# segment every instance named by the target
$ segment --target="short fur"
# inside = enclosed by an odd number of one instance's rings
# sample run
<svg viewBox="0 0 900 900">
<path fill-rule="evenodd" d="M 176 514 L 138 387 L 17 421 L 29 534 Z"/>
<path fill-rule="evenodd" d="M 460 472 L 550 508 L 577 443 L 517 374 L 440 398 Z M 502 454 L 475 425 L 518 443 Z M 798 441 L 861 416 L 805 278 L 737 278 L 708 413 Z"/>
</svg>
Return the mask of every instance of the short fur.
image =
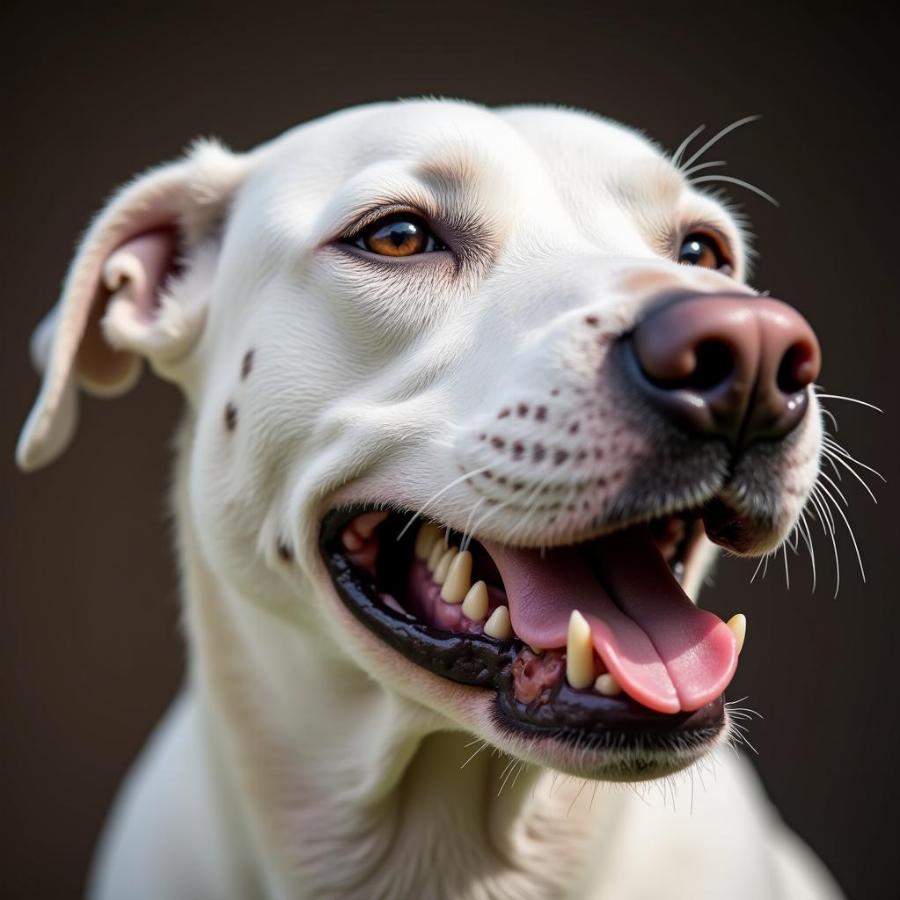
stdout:
<svg viewBox="0 0 900 900">
<path fill-rule="evenodd" d="M 33 349 L 46 380 L 19 446 L 20 465 L 34 469 L 60 454 L 75 430 L 78 387 L 110 395 L 133 385 L 141 358 L 183 390 L 187 413 L 179 435 L 174 500 L 190 666 L 184 689 L 127 780 L 103 840 L 90 890 L 95 900 L 299 898 L 730 898 L 828 898 L 837 892 L 821 866 L 777 818 L 747 764 L 722 745 L 658 791 L 580 779 L 614 774 L 619 761 L 551 742 L 527 742 L 504 731 L 491 717 L 491 692 L 451 683 L 416 667 L 366 631 L 338 600 L 317 550 L 318 525 L 328 509 L 354 500 L 422 510 L 462 531 L 531 546 L 585 539 L 616 517 L 674 508 L 722 488 L 727 467 L 715 453 L 692 457 L 664 427 L 630 408 L 606 365 L 609 347 L 662 288 L 744 291 L 745 249 L 740 228 L 723 204 L 697 191 L 658 149 L 634 131 L 585 113 L 536 106 L 493 111 L 465 103 L 426 100 L 373 105 L 333 114 L 241 156 L 207 142 L 119 191 L 86 234 L 55 312 L 37 335 Z M 767 456 L 747 454 L 743 475 L 760 490 L 732 498 L 768 518 L 768 548 L 783 539 L 798 516 L 818 470 L 821 430 L 815 405 L 797 432 Z M 376 207 L 412 205 L 441 222 L 457 253 L 388 264 L 364 258 L 334 243 Z M 694 220 L 718 228 L 736 248 L 735 277 L 674 264 L 678 231 Z M 166 234 L 175 234 L 181 266 L 163 286 L 152 278 L 153 265 L 171 268 Z M 689 494 L 666 478 L 675 469 L 693 475 Z M 687 579 L 695 592 L 712 551 Z M 151 233 L 140 252 L 131 239 Z M 489 468 L 495 478 L 465 476 Z"/>
</svg>

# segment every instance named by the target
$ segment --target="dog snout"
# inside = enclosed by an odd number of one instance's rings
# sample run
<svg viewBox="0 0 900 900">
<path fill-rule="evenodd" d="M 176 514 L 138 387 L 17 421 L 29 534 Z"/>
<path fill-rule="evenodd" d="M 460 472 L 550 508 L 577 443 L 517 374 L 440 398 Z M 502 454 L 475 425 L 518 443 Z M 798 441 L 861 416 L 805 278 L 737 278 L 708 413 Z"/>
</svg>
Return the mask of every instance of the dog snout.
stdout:
<svg viewBox="0 0 900 900">
<path fill-rule="evenodd" d="M 742 449 L 755 441 L 785 437 L 802 421 L 808 406 L 809 387 L 819 376 L 821 357 L 818 341 L 810 325 L 796 310 L 779 300 L 738 295 L 702 295 L 678 299 L 651 309 L 625 341 L 629 374 L 654 407 L 669 419 L 691 433 L 724 438 L 734 449 Z"/>
</svg>

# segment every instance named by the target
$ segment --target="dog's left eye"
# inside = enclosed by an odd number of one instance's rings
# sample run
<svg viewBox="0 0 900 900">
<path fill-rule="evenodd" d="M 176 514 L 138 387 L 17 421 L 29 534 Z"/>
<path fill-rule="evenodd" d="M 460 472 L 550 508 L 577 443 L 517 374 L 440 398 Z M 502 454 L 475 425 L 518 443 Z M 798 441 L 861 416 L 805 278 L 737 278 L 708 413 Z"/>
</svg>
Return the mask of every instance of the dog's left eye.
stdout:
<svg viewBox="0 0 900 900">
<path fill-rule="evenodd" d="M 446 249 L 444 245 L 436 238 L 422 219 L 406 212 L 381 219 L 368 226 L 352 241 L 356 246 L 382 256 L 403 257 Z"/>
<path fill-rule="evenodd" d="M 713 269 L 731 271 L 731 260 L 718 240 L 709 234 L 701 232 L 696 232 L 688 235 L 684 238 L 680 249 L 678 261 L 683 264 Z"/>
</svg>

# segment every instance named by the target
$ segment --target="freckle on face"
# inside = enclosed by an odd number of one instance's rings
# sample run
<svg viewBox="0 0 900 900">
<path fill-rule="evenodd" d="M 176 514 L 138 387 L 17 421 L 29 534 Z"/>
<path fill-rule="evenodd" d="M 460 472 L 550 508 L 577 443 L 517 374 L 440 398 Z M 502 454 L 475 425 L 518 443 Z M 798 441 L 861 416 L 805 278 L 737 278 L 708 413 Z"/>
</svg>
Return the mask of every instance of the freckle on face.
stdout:
<svg viewBox="0 0 900 900">
<path fill-rule="evenodd" d="M 243 356 L 241 366 L 241 380 L 245 380 L 252 370 L 255 352 L 253 349 L 249 349 Z"/>
</svg>

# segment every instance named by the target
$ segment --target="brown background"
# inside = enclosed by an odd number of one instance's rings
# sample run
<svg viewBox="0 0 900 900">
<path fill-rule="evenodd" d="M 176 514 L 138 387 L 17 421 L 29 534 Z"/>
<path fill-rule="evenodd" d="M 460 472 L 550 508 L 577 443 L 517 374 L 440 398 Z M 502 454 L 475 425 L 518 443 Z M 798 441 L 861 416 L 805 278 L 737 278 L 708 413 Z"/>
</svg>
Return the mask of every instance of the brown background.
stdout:
<svg viewBox="0 0 900 900">
<path fill-rule="evenodd" d="M 738 15 L 712 4 L 566 4 L 408 3 L 242 6 L 124 5 L 86 12 L 43 4 L 5 4 L 0 29 L 3 82 L 0 361 L 4 390 L 0 428 L 2 599 L 0 607 L 2 836 L 0 897 L 77 897 L 95 838 L 114 789 L 175 690 L 184 667 L 164 500 L 178 396 L 148 376 L 127 400 L 85 403 L 79 440 L 57 465 L 26 479 L 12 465 L 13 445 L 37 385 L 25 355 L 30 328 L 55 299 L 74 241 L 109 190 L 136 171 L 173 155 L 194 135 L 219 135 L 235 148 L 246 148 L 312 116 L 365 100 L 431 93 L 468 97 L 486 102 L 553 101 L 594 109 L 640 127 L 671 149 L 701 121 L 715 129 L 751 112 L 764 120 L 728 139 L 715 157 L 780 198 L 780 210 L 736 190 L 756 225 L 761 260 L 755 284 L 797 304 L 817 325 L 825 351 L 825 386 L 888 407 L 884 417 L 837 402 L 841 438 L 853 453 L 888 474 L 896 474 L 897 401 L 897 29 L 877 5 L 767 13 L 748 3 Z M 763 582 L 748 586 L 752 563 L 728 561 L 704 601 L 722 613 L 749 613 L 749 641 L 732 694 L 766 715 L 752 730 L 761 776 L 789 822 L 809 840 L 854 897 L 896 896 L 898 626 L 896 482 L 880 488 L 878 508 L 849 483 L 850 513 L 866 561 L 868 584 L 862 584 L 846 533 L 838 535 L 844 587 L 835 601 L 829 543 L 819 534 L 820 586 L 812 595 L 806 560 L 793 560 L 790 594 L 778 565 Z"/>
</svg>

